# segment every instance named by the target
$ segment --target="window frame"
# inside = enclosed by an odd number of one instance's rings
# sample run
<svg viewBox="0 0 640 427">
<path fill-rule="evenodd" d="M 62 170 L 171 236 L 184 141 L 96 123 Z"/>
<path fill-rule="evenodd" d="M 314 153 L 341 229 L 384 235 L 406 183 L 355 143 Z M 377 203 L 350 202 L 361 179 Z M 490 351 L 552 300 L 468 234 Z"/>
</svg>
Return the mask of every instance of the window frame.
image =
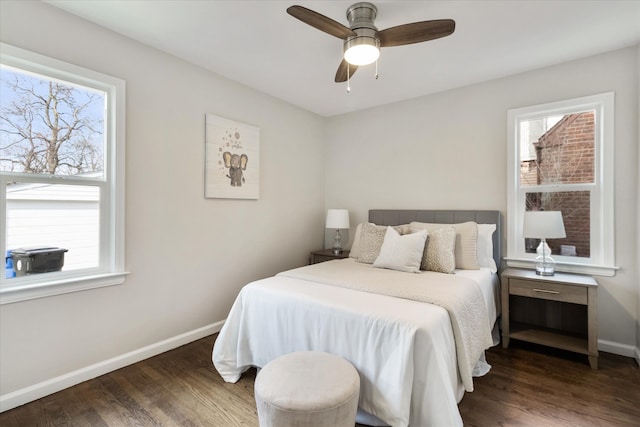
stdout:
<svg viewBox="0 0 640 427">
<path fill-rule="evenodd" d="M 103 91 L 107 94 L 105 114 L 105 167 L 103 177 L 99 180 L 73 176 L 47 175 L 7 172 L 0 172 L 0 248 L 2 254 L 6 253 L 6 212 L 7 182 L 13 182 L 76 185 L 94 185 L 100 187 L 100 245 L 99 266 L 94 268 L 38 274 L 6 279 L 3 273 L 0 277 L 0 305 L 38 298 L 108 286 L 123 284 L 126 276 L 125 265 L 125 93 L 126 86 L 124 80 L 6 44 L 0 42 L 0 63 L 7 66 Z"/>
<path fill-rule="evenodd" d="M 505 259 L 507 266 L 530 268 L 534 266 L 536 254 L 526 253 L 522 233 L 522 225 L 525 207 L 525 196 L 527 192 L 563 191 L 590 190 L 590 258 L 554 255 L 557 271 L 562 271 L 605 276 L 614 276 L 619 267 L 615 266 L 614 185 L 614 92 L 608 92 L 599 94 L 555 102 L 508 110 L 507 116 L 508 130 L 508 156 L 507 175 L 508 179 L 507 198 L 507 255 Z M 595 110 L 595 149 L 594 182 L 587 184 L 548 184 L 536 186 L 520 186 L 520 170 L 519 123 L 523 120 L 537 118 L 543 116 L 562 115 L 587 110 Z"/>
</svg>

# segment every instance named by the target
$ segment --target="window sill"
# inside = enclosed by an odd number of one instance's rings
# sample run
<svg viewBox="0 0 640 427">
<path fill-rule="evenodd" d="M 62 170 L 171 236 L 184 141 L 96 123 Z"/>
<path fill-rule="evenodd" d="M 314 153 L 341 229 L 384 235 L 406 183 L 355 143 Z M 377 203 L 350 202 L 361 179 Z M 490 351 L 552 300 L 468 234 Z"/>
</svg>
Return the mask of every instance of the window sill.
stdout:
<svg viewBox="0 0 640 427">
<path fill-rule="evenodd" d="M 30 284 L 26 284 L 17 286 L 0 289 L 0 305 L 41 298 L 98 288 L 123 284 L 129 272 L 122 272 L 118 273 L 112 273 L 96 274 L 73 278 L 62 278 Z"/>
<path fill-rule="evenodd" d="M 617 266 L 608 266 L 587 264 L 560 262 L 556 262 L 556 271 L 600 276 L 613 277 L 620 268 Z M 520 268 L 535 269 L 535 261 L 530 259 L 512 258 L 504 258 L 507 266 Z"/>
</svg>

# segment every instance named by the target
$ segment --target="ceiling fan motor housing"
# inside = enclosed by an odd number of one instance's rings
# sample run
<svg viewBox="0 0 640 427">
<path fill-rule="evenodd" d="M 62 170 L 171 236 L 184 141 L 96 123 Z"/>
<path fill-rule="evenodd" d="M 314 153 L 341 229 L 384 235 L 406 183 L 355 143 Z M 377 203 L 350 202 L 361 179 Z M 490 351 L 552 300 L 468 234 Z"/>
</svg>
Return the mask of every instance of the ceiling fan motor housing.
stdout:
<svg viewBox="0 0 640 427">
<path fill-rule="evenodd" d="M 346 38 L 343 45 L 343 52 L 347 52 L 351 48 L 355 46 L 370 46 L 375 47 L 379 52 L 380 46 L 380 42 L 377 36 L 378 31 L 374 23 L 377 13 L 377 9 L 373 4 L 366 2 L 360 2 L 354 4 L 348 8 L 346 15 L 350 25 L 350 29 L 356 33 L 356 36 Z M 356 64 L 359 65 L 366 65 L 364 64 Z"/>
</svg>

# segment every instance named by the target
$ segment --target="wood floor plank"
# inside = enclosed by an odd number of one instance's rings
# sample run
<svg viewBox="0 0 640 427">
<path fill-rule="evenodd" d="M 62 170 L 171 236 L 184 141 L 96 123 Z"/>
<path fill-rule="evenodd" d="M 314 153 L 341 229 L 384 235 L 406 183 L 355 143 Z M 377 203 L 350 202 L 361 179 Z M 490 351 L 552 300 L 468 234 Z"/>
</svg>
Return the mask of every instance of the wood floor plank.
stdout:
<svg viewBox="0 0 640 427">
<path fill-rule="evenodd" d="M 0 425 L 4 427 L 45 426 L 93 427 L 176 426 L 258 427 L 254 396 L 255 369 L 249 369 L 236 384 L 225 383 L 212 365 L 211 352 L 216 334 L 121 369 L 0 414 Z M 493 368 L 486 376 L 474 379 L 475 392 L 465 394 L 459 406 L 466 427 L 514 426 L 594 427 L 599 426 L 628 427 L 640 425 L 640 370 L 633 359 L 602 353 L 598 370 L 591 370 L 585 356 L 512 341 L 509 349 L 494 347 L 487 352 L 487 359 Z"/>
</svg>

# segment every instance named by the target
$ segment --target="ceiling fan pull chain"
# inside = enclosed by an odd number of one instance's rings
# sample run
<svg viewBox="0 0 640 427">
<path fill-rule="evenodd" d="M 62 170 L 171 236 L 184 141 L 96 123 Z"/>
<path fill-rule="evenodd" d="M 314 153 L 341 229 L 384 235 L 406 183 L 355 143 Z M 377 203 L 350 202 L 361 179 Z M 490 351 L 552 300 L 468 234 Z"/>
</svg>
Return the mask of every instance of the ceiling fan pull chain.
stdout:
<svg viewBox="0 0 640 427">
<path fill-rule="evenodd" d="M 376 60 L 375 63 L 375 79 L 377 80 L 379 78 L 378 69 L 378 60 Z"/>
<path fill-rule="evenodd" d="M 347 61 L 347 93 L 350 93 L 351 90 L 350 85 L 350 73 L 349 64 Z"/>
</svg>

